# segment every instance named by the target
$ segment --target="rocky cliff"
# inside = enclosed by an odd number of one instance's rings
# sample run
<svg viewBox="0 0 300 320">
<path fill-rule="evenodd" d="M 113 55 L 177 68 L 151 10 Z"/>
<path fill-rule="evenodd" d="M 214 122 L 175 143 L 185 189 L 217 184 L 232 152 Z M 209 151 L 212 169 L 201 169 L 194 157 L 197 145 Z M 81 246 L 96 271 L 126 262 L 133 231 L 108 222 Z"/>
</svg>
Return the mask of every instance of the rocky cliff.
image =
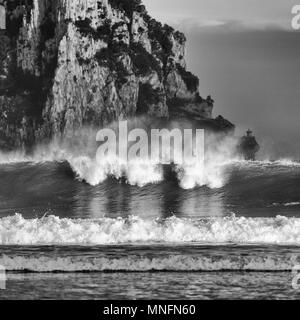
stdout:
<svg viewBox="0 0 300 320">
<path fill-rule="evenodd" d="M 0 146 L 12 146 L 29 145 L 57 134 L 67 134 L 85 125 L 104 125 L 116 119 L 123 119 L 144 114 L 160 118 L 172 118 L 189 117 L 193 119 L 206 122 L 222 130 L 230 130 L 234 127 L 222 118 L 212 119 L 213 100 L 200 98 L 199 89 L 199 79 L 186 69 L 185 54 L 186 37 L 171 27 L 160 23 L 150 17 L 140 0 L 0 0 L 0 6 L 4 7 L 6 16 L 5 29 L 0 31 Z"/>
</svg>

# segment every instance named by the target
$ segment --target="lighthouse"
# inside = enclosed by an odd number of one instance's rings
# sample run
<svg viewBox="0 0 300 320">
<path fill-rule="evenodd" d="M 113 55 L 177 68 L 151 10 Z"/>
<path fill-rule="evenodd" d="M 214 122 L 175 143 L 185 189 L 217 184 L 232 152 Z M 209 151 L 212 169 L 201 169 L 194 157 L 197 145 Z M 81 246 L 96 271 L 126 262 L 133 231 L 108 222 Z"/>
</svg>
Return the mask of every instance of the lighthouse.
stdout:
<svg viewBox="0 0 300 320">
<path fill-rule="evenodd" d="M 260 150 L 260 147 L 256 140 L 255 136 L 253 136 L 253 132 L 249 129 L 246 133 L 246 135 L 241 138 L 239 146 L 239 151 L 243 156 L 245 160 L 249 160 L 254 161 L 256 157 L 256 153 Z"/>
</svg>

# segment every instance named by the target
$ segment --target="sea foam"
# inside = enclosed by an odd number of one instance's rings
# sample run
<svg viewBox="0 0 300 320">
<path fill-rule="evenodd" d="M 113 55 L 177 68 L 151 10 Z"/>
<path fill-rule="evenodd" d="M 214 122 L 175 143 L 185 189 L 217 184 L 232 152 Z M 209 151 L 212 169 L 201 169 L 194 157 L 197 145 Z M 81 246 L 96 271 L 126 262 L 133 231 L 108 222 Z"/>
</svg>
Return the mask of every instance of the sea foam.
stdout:
<svg viewBox="0 0 300 320">
<path fill-rule="evenodd" d="M 60 218 L 55 216 L 49 216 L 38 219 L 24 219 L 20 214 L 0 219 L 0 245 L 7 245 L 90 245 L 162 243 L 202 243 L 214 245 L 231 243 L 240 244 L 279 244 L 300 245 L 300 219 L 283 217 L 279 216 L 275 218 L 256 218 L 232 217 L 197 219 L 187 219 L 172 217 L 165 220 L 152 219 L 146 220 L 136 217 L 110 219 L 112 218 L 102 218 L 97 220 Z"/>
<path fill-rule="evenodd" d="M 6 271 L 31 272 L 126 272 L 139 272 L 162 271 L 182 272 L 183 271 L 195 272 L 228 271 L 288 271 L 292 270 L 295 264 L 295 259 L 291 258 L 270 256 L 266 257 L 260 256 L 245 257 L 241 256 L 237 257 L 204 257 L 200 256 L 194 257 L 183 255 L 171 255 L 163 257 L 151 258 L 135 256 L 122 257 L 118 258 L 98 258 L 76 257 L 49 257 L 45 256 L 39 257 L 11 256 L 3 255 L 0 258 L 0 264 L 6 266 Z"/>
</svg>

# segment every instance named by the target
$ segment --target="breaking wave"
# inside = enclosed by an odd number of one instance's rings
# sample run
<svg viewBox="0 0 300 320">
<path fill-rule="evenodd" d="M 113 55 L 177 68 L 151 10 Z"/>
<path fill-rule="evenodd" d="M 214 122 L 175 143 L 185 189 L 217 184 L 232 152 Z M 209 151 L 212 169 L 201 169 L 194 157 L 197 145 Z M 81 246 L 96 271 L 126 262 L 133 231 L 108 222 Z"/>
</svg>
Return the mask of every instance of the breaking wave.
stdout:
<svg viewBox="0 0 300 320">
<path fill-rule="evenodd" d="M 85 182 L 93 186 L 101 184 L 109 177 L 113 177 L 117 179 L 124 179 L 128 184 L 142 187 L 148 184 L 153 184 L 165 180 L 161 163 L 156 163 L 148 159 L 137 158 L 136 160 L 125 162 L 117 157 L 106 157 L 100 161 L 96 161 L 96 150 L 95 146 L 82 143 L 78 145 L 63 143 L 54 141 L 48 145 L 38 146 L 30 156 L 23 151 L 18 151 L 7 153 L 0 152 L 0 165 L 24 163 L 37 164 L 48 162 L 62 162 L 67 161 L 76 175 L 77 179 Z M 228 148 L 223 145 L 218 145 L 217 150 L 207 152 L 207 160 L 204 166 L 197 163 L 180 165 L 176 166 L 176 171 L 180 186 L 185 189 L 190 189 L 199 186 L 207 186 L 211 188 L 220 188 L 225 184 L 226 180 L 224 170 L 230 159 L 233 147 L 233 142 L 227 142 Z"/>
<path fill-rule="evenodd" d="M 117 179 L 125 178 L 127 183 L 141 187 L 151 183 L 157 183 L 163 180 L 163 174 L 162 167 L 150 161 L 135 161 L 128 163 L 121 162 L 117 159 L 108 158 L 99 163 L 94 159 L 84 156 L 82 157 L 72 158 L 68 160 L 78 179 L 84 181 L 93 186 L 103 183 L 107 178 L 111 176 Z"/>
<path fill-rule="evenodd" d="M 146 220 L 136 217 L 112 219 L 108 218 L 102 218 L 97 220 L 60 218 L 55 216 L 49 216 L 38 219 L 24 219 L 20 214 L 0 219 L 0 245 L 92 245 L 162 243 L 202 243 L 214 245 L 231 243 L 238 244 L 279 244 L 300 245 L 300 219 L 279 216 L 275 218 L 257 218 L 231 217 L 200 219 L 186 219 L 173 217 L 165 220 L 154 219 Z"/>
<path fill-rule="evenodd" d="M 155 163 L 148 159 L 138 159 L 127 162 L 122 162 L 119 158 L 106 157 L 100 161 L 96 161 L 96 153 L 97 147 L 95 139 L 96 134 L 92 130 L 84 129 L 78 136 L 73 139 L 64 141 L 56 140 L 44 145 L 39 145 L 33 150 L 31 154 L 26 154 L 23 150 L 6 153 L 0 152 L 0 165 L 23 163 L 38 164 L 48 162 L 68 162 L 75 175 L 78 180 L 86 182 L 92 186 L 96 186 L 104 182 L 107 178 L 112 177 L 120 179 L 131 185 L 142 187 L 148 184 L 152 184 L 159 183 L 165 179 L 161 163 Z M 197 163 L 178 165 L 175 169 L 175 174 L 180 186 L 184 189 L 192 189 L 199 186 L 206 186 L 212 189 L 220 188 L 226 185 L 229 179 L 227 172 L 228 167 L 234 166 L 251 169 L 255 168 L 274 168 L 278 167 L 291 168 L 300 167 L 300 163 L 286 159 L 275 161 L 259 161 L 249 162 L 240 160 L 235 154 L 237 140 L 229 137 L 220 139 L 208 136 L 208 147 L 205 153 L 205 165 Z"/>
<path fill-rule="evenodd" d="M 128 184 L 142 187 L 148 184 L 153 184 L 158 183 L 164 180 L 164 175 L 163 166 L 158 163 L 154 163 L 148 160 L 136 160 L 125 163 L 117 159 L 106 158 L 100 164 L 94 159 L 83 156 L 84 157 L 73 158 L 68 160 L 78 179 L 84 181 L 93 186 L 101 184 L 109 177 L 113 177 L 117 179 L 124 179 Z M 197 186 L 207 186 L 213 189 L 222 187 L 225 183 L 226 179 L 225 170 L 225 164 L 213 163 L 208 163 L 204 166 L 199 164 L 176 166 L 174 170 L 174 174 L 177 178 L 181 187 L 184 189 L 191 189 Z"/>
<path fill-rule="evenodd" d="M 256 257 L 244 257 L 240 256 L 236 257 L 219 258 L 215 257 L 191 257 L 184 255 L 177 255 L 154 258 L 138 257 L 138 256 L 115 258 L 110 258 L 58 257 L 54 258 L 48 257 L 31 257 L 17 256 L 11 257 L 4 254 L 0 259 L 0 264 L 6 267 L 6 271 L 31 272 L 126 272 L 142 272 L 165 271 L 176 272 L 185 271 L 196 272 L 229 271 L 288 271 L 292 270 L 295 264 L 295 260 L 293 257 L 289 258 L 283 257 L 264 257 L 260 256 Z"/>
</svg>

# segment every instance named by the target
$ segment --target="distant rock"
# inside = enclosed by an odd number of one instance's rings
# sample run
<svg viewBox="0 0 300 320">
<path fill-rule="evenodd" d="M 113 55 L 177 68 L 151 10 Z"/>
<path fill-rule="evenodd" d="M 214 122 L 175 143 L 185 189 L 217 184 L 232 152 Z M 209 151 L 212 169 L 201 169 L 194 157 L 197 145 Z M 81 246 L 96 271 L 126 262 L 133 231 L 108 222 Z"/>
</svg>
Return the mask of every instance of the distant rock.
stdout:
<svg viewBox="0 0 300 320">
<path fill-rule="evenodd" d="M 185 51 L 186 38 L 183 34 L 169 26 L 163 25 L 150 17 L 140 0 L 71 0 L 41 1 L 35 0 L 19 1 L 11 0 L 6 2 L 6 30 L 0 30 L 0 114 L 0 145 L 10 144 L 14 147 L 32 144 L 58 134 L 65 135 L 85 125 L 96 126 L 104 125 L 114 120 L 127 118 L 145 114 L 153 117 L 170 119 L 183 117 L 192 119 L 218 130 L 229 127 L 234 128 L 227 120 L 212 119 L 213 102 L 202 98 L 199 93 L 199 78 L 186 70 Z"/>
</svg>

